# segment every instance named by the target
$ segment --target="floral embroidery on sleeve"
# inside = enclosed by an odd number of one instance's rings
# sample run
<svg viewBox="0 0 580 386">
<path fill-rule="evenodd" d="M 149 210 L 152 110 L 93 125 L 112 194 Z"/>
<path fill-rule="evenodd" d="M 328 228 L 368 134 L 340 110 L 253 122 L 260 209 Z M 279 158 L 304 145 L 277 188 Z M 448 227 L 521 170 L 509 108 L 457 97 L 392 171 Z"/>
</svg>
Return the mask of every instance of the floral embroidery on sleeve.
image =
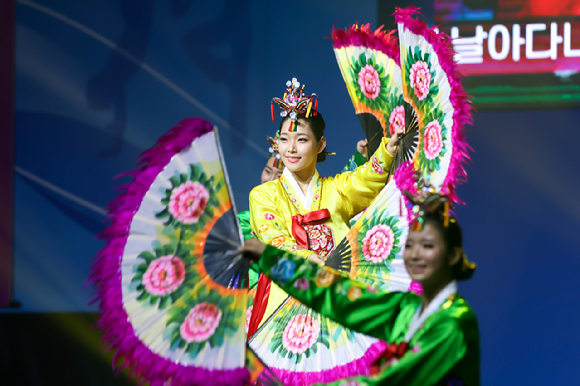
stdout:
<svg viewBox="0 0 580 386">
<path fill-rule="evenodd" d="M 279 282 L 283 284 L 285 283 L 293 277 L 295 272 L 295 263 L 290 260 L 286 258 L 282 258 L 271 270 L 271 275 L 274 280 Z"/>
<path fill-rule="evenodd" d="M 381 164 L 376 156 L 374 156 L 371 158 L 373 171 L 379 174 L 383 174 L 384 172 L 382 164 Z"/>
<path fill-rule="evenodd" d="M 286 241 L 284 235 L 280 235 L 271 239 L 268 243 L 270 245 L 274 247 L 278 248 L 282 247 L 285 241 Z"/>
<path fill-rule="evenodd" d="M 337 279 L 337 275 L 329 270 L 329 269 L 322 268 L 318 270 L 316 281 L 316 285 L 320 287 L 327 287 L 334 283 Z"/>
<path fill-rule="evenodd" d="M 362 296 L 362 291 L 360 287 L 355 286 L 351 286 L 347 293 L 347 298 L 352 301 L 356 300 Z"/>
<path fill-rule="evenodd" d="M 294 284 L 294 287 L 299 290 L 305 290 L 309 288 L 309 283 L 307 279 L 301 278 L 299 279 L 297 279 Z"/>
</svg>

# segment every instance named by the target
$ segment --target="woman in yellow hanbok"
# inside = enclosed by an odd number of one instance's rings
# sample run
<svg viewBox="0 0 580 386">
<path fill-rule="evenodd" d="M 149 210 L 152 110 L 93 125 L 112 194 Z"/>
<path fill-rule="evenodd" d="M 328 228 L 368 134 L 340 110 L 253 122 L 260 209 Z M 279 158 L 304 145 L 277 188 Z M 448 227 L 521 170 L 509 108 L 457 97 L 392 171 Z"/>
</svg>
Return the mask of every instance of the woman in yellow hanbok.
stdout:
<svg viewBox="0 0 580 386">
<path fill-rule="evenodd" d="M 315 95 L 305 96 L 297 80 L 287 82 L 288 89 L 283 99 L 273 98 L 281 106 L 283 119 L 281 123 L 278 142 L 278 150 L 285 167 L 283 174 L 278 180 L 265 183 L 253 189 L 249 195 L 251 229 L 259 240 L 282 250 L 291 251 L 304 258 L 323 264 L 324 260 L 349 231 L 349 220 L 368 206 L 386 184 L 391 163 L 397 147 L 397 135 L 393 135 L 391 139 L 383 138 L 381 145 L 365 164 L 350 172 L 345 172 L 332 177 L 321 177 L 316 169 L 316 164 L 325 160 L 326 154 L 325 122 L 316 108 Z M 288 295 L 265 277 L 261 275 L 251 317 L 248 336 L 252 335 L 259 327 L 280 305 Z"/>
</svg>

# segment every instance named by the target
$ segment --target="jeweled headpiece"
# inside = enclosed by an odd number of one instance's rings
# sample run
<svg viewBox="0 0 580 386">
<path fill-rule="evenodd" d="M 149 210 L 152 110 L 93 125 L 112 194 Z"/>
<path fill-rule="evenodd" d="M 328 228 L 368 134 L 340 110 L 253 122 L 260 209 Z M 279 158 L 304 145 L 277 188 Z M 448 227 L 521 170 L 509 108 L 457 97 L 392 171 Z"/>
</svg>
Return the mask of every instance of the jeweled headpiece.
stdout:
<svg viewBox="0 0 580 386">
<path fill-rule="evenodd" d="M 286 83 L 287 88 L 282 99 L 275 96 L 271 104 L 272 121 L 275 122 L 274 109 L 274 101 L 278 104 L 282 110 L 279 116 L 291 118 L 291 123 L 289 129 L 291 132 L 296 131 L 296 120 L 301 116 L 308 118 L 312 111 L 312 115 L 317 115 L 318 99 L 316 94 L 306 95 L 304 93 L 304 85 L 301 85 L 296 78 L 293 78 Z"/>
<path fill-rule="evenodd" d="M 440 193 L 436 193 L 434 188 L 430 184 L 428 178 L 424 176 L 417 183 L 417 193 L 413 194 L 407 191 L 402 191 L 408 199 L 411 205 L 410 212 L 410 223 L 412 224 L 413 230 L 420 231 L 424 224 L 424 216 L 438 216 L 442 217 L 444 227 L 448 227 L 450 219 L 450 201 L 448 195 Z"/>
</svg>

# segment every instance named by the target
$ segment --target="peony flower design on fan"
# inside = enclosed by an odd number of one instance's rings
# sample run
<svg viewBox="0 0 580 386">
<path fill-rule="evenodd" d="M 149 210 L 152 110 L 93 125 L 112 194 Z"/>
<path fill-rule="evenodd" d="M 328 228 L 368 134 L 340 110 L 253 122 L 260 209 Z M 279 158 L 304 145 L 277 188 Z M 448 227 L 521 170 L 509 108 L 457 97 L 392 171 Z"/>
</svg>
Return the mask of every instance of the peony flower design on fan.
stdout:
<svg viewBox="0 0 580 386">
<path fill-rule="evenodd" d="M 383 209 L 381 212 L 377 207 L 372 216 L 367 216 L 369 219 L 361 228 L 358 233 L 358 242 L 356 248 L 353 249 L 353 253 L 357 258 L 360 270 L 364 273 L 371 273 L 366 277 L 377 276 L 376 282 L 370 279 L 362 280 L 367 284 L 374 285 L 380 283 L 379 277 L 387 275 L 394 269 L 389 264 L 398 256 L 400 256 L 402 250 L 401 239 L 403 232 L 403 228 L 399 224 L 399 219 L 395 216 L 391 216 L 388 210 Z"/>
<path fill-rule="evenodd" d="M 222 312 L 219 308 L 212 304 L 204 303 L 199 303 L 189 313 L 185 320 L 180 327 L 180 335 L 188 343 L 205 341 L 214 334 L 219 324 L 219 322 L 222 316 Z"/>
<path fill-rule="evenodd" d="M 389 256 L 394 244 L 395 239 L 393 230 L 388 225 L 379 224 L 368 230 L 364 239 L 363 240 L 363 255 L 366 260 L 375 263 L 381 263 Z"/>
<path fill-rule="evenodd" d="M 238 331 L 238 323 L 241 316 L 243 324 L 242 309 L 234 309 L 234 296 L 221 294 L 215 289 L 209 289 L 201 283 L 195 292 L 191 291 L 184 293 L 179 302 L 174 304 L 167 312 L 168 318 L 165 331 L 163 333 L 163 338 L 170 341 L 171 349 L 176 350 L 182 350 L 194 359 L 207 345 L 211 347 L 220 347 L 224 344 L 224 340 L 229 337 L 233 337 Z"/>
<path fill-rule="evenodd" d="M 294 354 L 302 354 L 316 343 L 320 330 L 318 322 L 309 315 L 300 314 L 294 316 L 287 325 L 283 332 L 282 343 L 283 347 Z"/>
<path fill-rule="evenodd" d="M 130 289 L 133 288 L 138 293 L 137 300 L 151 305 L 158 304 L 159 309 L 163 309 L 168 305 L 174 303 L 186 289 L 191 289 L 199 279 L 199 275 L 192 269 L 195 259 L 191 257 L 192 246 L 188 244 L 179 242 L 175 236 L 168 244 L 162 245 L 156 240 L 153 251 L 143 251 L 137 257 L 142 259 L 143 263 L 137 266 L 136 271 L 132 279 Z"/>
<path fill-rule="evenodd" d="M 188 226 L 195 230 L 199 226 L 203 226 L 207 219 L 211 218 L 214 208 L 219 206 L 219 201 L 215 195 L 222 188 L 223 181 L 218 181 L 214 183 L 214 175 L 208 178 L 202 170 L 201 166 L 191 164 L 187 173 L 178 174 L 170 178 L 172 187 L 165 191 L 165 196 L 160 202 L 166 207 L 160 212 L 156 213 L 156 217 L 160 219 L 167 219 L 165 224 L 180 225 Z"/>
<path fill-rule="evenodd" d="M 359 71 L 358 76 L 358 84 L 361 90 L 365 95 L 369 99 L 376 99 L 380 92 L 381 86 L 380 79 L 377 70 L 373 67 L 367 64 Z"/>
<path fill-rule="evenodd" d="M 208 190 L 198 182 L 187 181 L 176 188 L 172 190 L 168 207 L 169 213 L 180 222 L 184 224 L 189 224 L 197 222 L 205 209 L 209 195 Z"/>
<path fill-rule="evenodd" d="M 443 148 L 442 134 L 441 133 L 442 129 L 440 124 L 436 121 L 432 121 L 425 127 L 424 132 L 424 144 L 423 148 L 425 155 L 426 159 L 432 160 L 439 156 Z"/>
<path fill-rule="evenodd" d="M 173 255 L 166 255 L 152 261 L 147 270 L 143 276 L 143 283 L 146 291 L 154 295 L 166 295 L 172 292 L 176 289 L 183 283 L 185 276 L 185 267 L 182 260 L 178 257 Z"/>
<path fill-rule="evenodd" d="M 441 159 L 446 152 L 445 143 L 447 136 L 447 128 L 443 125 L 444 113 L 436 107 L 425 116 L 425 122 L 429 122 L 419 132 L 420 139 L 418 159 L 418 164 L 420 169 L 423 174 L 427 174 L 433 171 L 440 170 L 440 165 Z"/>
<path fill-rule="evenodd" d="M 375 63 L 375 56 L 366 57 L 365 53 L 361 53 L 358 60 L 353 59 L 353 64 L 350 69 L 353 82 L 353 88 L 356 92 L 359 99 L 364 102 L 373 109 L 380 110 L 384 107 L 383 102 L 387 95 L 389 79 L 389 74 L 386 74 L 384 67 L 379 63 Z"/>
<path fill-rule="evenodd" d="M 435 82 L 435 71 L 432 72 L 430 62 L 431 58 L 431 54 L 427 53 L 423 54 L 418 46 L 407 49 L 407 54 L 406 61 L 403 61 L 406 68 L 403 72 L 405 77 L 404 82 L 410 87 L 409 96 L 412 100 L 414 106 L 419 107 L 424 112 L 428 112 L 433 107 L 433 97 L 439 93 L 439 87 Z"/>
<path fill-rule="evenodd" d="M 323 323 L 318 315 L 301 305 L 296 305 L 292 307 L 299 307 L 298 313 L 291 313 L 293 317 L 286 313 L 274 318 L 273 323 L 269 323 L 268 327 L 275 330 L 270 348 L 271 353 L 278 353 L 282 358 L 286 358 L 297 364 L 301 362 L 304 356 L 309 357 L 318 351 L 318 345 L 321 344 L 330 349 L 330 333 L 327 324 Z"/>
<path fill-rule="evenodd" d="M 389 119 L 389 133 L 391 137 L 399 129 L 405 129 L 405 113 L 404 106 L 400 105 L 395 107 L 395 109 L 391 113 Z"/>
<path fill-rule="evenodd" d="M 399 91 L 396 87 L 394 89 L 386 98 L 386 102 L 384 110 L 385 118 L 386 122 L 388 122 L 388 127 L 385 128 L 383 133 L 385 137 L 391 137 L 397 128 L 405 128 L 405 112 L 403 95 Z"/>
<path fill-rule="evenodd" d="M 419 100 L 423 100 L 427 96 L 429 92 L 431 80 L 431 75 L 429 71 L 429 67 L 427 63 L 423 61 L 419 61 L 414 63 L 411 69 L 410 78 L 410 84 Z"/>
</svg>

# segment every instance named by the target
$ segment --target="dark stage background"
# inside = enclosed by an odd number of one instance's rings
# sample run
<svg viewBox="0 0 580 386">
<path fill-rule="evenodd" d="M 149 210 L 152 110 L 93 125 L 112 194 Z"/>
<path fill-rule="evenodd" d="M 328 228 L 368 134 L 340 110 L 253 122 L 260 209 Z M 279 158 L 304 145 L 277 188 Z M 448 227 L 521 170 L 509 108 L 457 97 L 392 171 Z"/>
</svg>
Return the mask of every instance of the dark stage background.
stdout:
<svg viewBox="0 0 580 386">
<path fill-rule="evenodd" d="M 98 332 L 89 328 L 96 319 L 96 307 L 86 304 L 91 288 L 83 288 L 92 258 L 104 244 L 94 238 L 104 227 L 104 206 L 115 196 L 113 176 L 135 167 L 136 156 L 182 118 L 198 115 L 218 125 L 238 208 L 247 209 L 248 192 L 256 185 L 267 154 L 266 134 L 272 135 L 277 125 L 270 122 L 270 99 L 284 91 L 284 82 L 294 76 L 320 96 L 320 111 L 325 115 L 329 150 L 339 153 L 318 168 L 322 175 L 338 173 L 363 135 L 334 57 L 329 37 L 332 27 L 342 28 L 356 22 L 391 22 L 394 6 L 419 5 L 430 24 L 434 18 L 433 1 L 315 1 L 273 2 L 265 1 L 133 0 L 69 1 L 63 0 L 15 1 L 15 136 L 13 228 L 1 234 L 9 241 L 14 230 L 13 298 L 23 303 L 21 309 L 0 312 L 0 385 L 125 384 L 124 375 L 115 380 L 110 369 L 111 356 L 102 356 Z M 457 190 L 467 205 L 456 210 L 465 232 L 465 250 L 479 266 L 474 278 L 459 287 L 477 313 L 481 329 L 483 385 L 524 385 L 575 384 L 580 377 L 578 358 L 580 312 L 578 308 L 580 257 L 575 239 L 580 226 L 578 155 L 580 109 L 478 112 L 467 136 L 474 149 L 472 164 L 467 167 L 469 182 Z M 10 181 L 0 181 L 7 193 Z M 9 211 L 0 220 L 5 221 L 13 213 Z M 0 38 L 9 42 L 10 34 Z"/>
</svg>

